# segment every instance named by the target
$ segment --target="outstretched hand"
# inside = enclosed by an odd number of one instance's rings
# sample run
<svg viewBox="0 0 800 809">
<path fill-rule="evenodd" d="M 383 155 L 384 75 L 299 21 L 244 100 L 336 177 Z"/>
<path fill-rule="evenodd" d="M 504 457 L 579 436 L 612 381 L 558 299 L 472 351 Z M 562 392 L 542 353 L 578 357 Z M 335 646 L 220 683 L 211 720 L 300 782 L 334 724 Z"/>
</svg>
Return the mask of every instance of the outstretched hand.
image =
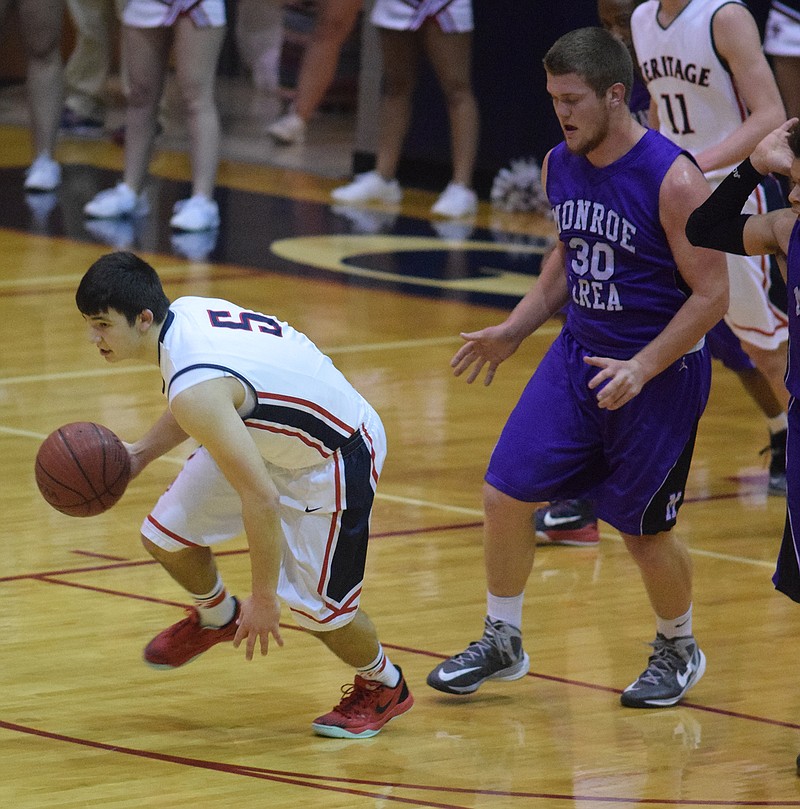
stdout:
<svg viewBox="0 0 800 809">
<path fill-rule="evenodd" d="M 597 394 L 597 404 L 602 409 L 617 410 L 632 399 L 640 392 L 646 381 L 644 371 L 640 363 L 636 359 L 622 360 L 600 357 L 585 357 L 583 362 L 601 369 L 588 383 L 588 387 L 592 390 L 600 388 Z"/>
<path fill-rule="evenodd" d="M 245 655 L 247 660 L 252 660 L 257 642 L 259 642 L 262 657 L 268 654 L 270 634 L 279 646 L 283 646 L 283 640 L 281 636 L 279 627 L 280 615 L 280 605 L 276 596 L 270 599 L 250 597 L 241 601 L 241 610 L 237 623 L 238 627 L 233 642 L 234 647 L 238 648 L 242 641 L 246 639 Z"/>
<path fill-rule="evenodd" d="M 751 163 L 758 172 L 765 175 L 773 172 L 788 176 L 791 174 L 791 166 L 795 156 L 788 144 L 788 139 L 792 130 L 798 123 L 798 118 L 792 118 L 765 136 L 755 148 L 750 158 Z"/>
<path fill-rule="evenodd" d="M 484 381 L 485 386 L 490 385 L 500 363 L 512 355 L 519 345 L 520 340 L 509 336 L 506 329 L 502 326 L 491 326 L 476 332 L 460 334 L 461 338 L 467 342 L 456 352 L 450 363 L 457 377 L 469 370 L 466 380 L 468 384 L 474 382 L 484 367 L 488 365 Z"/>
</svg>

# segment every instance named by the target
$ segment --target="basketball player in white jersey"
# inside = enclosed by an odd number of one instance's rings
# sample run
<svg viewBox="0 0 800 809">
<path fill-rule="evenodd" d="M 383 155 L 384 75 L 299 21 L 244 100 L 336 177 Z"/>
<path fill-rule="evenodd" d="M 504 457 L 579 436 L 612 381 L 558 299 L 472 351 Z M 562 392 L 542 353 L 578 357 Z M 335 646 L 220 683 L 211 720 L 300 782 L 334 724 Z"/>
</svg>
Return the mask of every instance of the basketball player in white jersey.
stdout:
<svg viewBox="0 0 800 809">
<path fill-rule="evenodd" d="M 783 104 L 772 72 L 762 51 L 758 28 L 749 10 L 738 0 L 648 0 L 636 8 L 630 21 L 637 60 L 651 97 L 650 124 L 692 154 L 714 188 L 736 164 L 748 156 L 760 140 L 785 120 Z M 730 306 L 725 319 L 758 369 L 767 377 L 785 412 L 768 420 L 771 436 L 770 492 L 785 493 L 785 453 L 787 392 L 783 380 L 786 365 L 787 317 L 770 301 L 770 271 L 767 256 L 729 256 Z M 765 213 L 767 204 L 761 187 L 752 194 L 746 213 Z"/>
<path fill-rule="evenodd" d="M 90 338 L 107 362 L 136 359 L 160 365 L 168 405 L 163 415 L 141 439 L 128 447 L 134 474 L 190 436 L 200 445 L 141 525 L 142 542 L 149 553 L 195 600 L 187 618 L 160 632 L 144 649 L 144 661 L 159 669 L 176 669 L 221 642 L 245 643 L 246 659 L 252 659 L 257 645 L 267 655 L 270 638 L 283 645 L 279 625 L 282 602 L 290 608 L 294 619 L 355 670 L 355 681 L 332 711 L 315 719 L 311 726 L 321 736 L 362 739 L 377 734 L 386 722 L 410 709 L 414 703 L 401 671 L 386 657 L 371 621 L 359 607 L 374 492 L 386 452 L 386 439 L 379 415 L 308 338 L 277 318 L 216 298 L 182 297 L 170 304 L 154 269 L 132 253 L 112 253 L 98 259 L 83 276 L 75 300 L 88 325 Z M 253 594 L 240 601 L 228 592 L 217 570 L 211 546 L 245 532 L 248 542 Z"/>
</svg>

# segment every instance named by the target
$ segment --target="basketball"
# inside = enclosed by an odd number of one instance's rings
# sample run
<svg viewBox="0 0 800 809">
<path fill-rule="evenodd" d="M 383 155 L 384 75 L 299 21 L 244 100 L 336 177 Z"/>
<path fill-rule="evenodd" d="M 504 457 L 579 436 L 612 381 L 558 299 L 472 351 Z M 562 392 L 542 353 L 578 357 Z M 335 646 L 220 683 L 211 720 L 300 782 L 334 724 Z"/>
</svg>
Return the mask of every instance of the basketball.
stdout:
<svg viewBox="0 0 800 809">
<path fill-rule="evenodd" d="M 112 507 L 123 495 L 130 478 L 130 460 L 127 450 L 117 435 L 104 426 L 93 422 L 75 422 L 60 427 L 47 437 L 38 450 L 35 465 L 35 478 L 42 496 L 54 508 L 68 516 L 85 517 L 97 515 Z"/>
</svg>

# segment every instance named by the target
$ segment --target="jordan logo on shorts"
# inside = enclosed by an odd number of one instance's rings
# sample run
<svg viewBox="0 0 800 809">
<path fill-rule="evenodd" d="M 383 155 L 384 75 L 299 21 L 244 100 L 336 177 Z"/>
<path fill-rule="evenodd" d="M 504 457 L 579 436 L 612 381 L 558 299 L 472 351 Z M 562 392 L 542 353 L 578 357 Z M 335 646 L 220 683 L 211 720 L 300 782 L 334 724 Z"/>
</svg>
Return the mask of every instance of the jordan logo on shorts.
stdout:
<svg viewBox="0 0 800 809">
<path fill-rule="evenodd" d="M 682 498 L 683 491 L 671 494 L 666 507 L 666 521 L 676 520 L 678 507 Z"/>
</svg>

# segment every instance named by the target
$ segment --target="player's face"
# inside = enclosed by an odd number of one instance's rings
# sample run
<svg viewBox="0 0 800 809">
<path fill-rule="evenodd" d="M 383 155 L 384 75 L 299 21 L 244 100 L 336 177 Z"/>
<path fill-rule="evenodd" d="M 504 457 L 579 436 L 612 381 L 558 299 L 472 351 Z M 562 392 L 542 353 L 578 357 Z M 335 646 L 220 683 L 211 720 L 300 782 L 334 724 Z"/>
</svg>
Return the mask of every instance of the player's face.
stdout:
<svg viewBox="0 0 800 809">
<path fill-rule="evenodd" d="M 604 98 L 598 98 L 593 89 L 589 87 L 583 79 L 576 74 L 570 74 L 555 76 L 547 74 L 547 90 L 551 97 L 555 113 L 561 126 L 567 148 L 573 153 L 587 155 L 600 145 L 606 139 L 609 129 L 609 115 Z"/>
<path fill-rule="evenodd" d="M 631 49 L 632 41 L 630 21 L 634 9 L 637 4 L 634 0 L 598 0 L 597 9 L 601 25 Z"/>
<path fill-rule="evenodd" d="M 112 309 L 106 312 L 93 316 L 84 315 L 84 319 L 88 327 L 89 341 L 97 347 L 101 355 L 109 362 L 115 362 L 135 357 L 140 349 L 140 334 L 136 324 L 129 325 L 125 316 Z"/>
<path fill-rule="evenodd" d="M 791 177 L 792 188 L 789 194 L 788 199 L 792 210 L 796 215 L 800 217 L 800 157 L 796 157 L 792 162 L 790 179 Z"/>
</svg>

